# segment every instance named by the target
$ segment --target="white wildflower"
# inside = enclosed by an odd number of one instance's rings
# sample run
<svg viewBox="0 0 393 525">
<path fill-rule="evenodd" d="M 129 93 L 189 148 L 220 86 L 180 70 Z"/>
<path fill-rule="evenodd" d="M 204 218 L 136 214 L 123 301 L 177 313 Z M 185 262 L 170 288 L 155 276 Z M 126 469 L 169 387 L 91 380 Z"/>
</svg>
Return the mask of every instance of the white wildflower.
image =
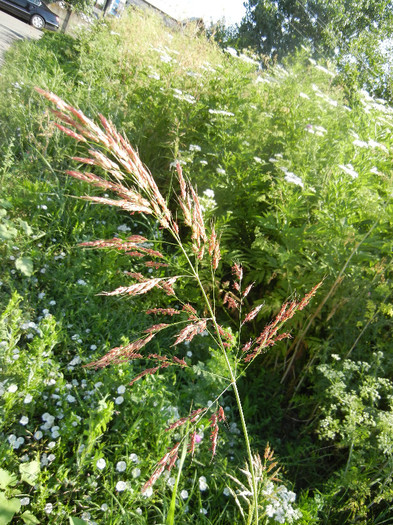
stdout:
<svg viewBox="0 0 393 525">
<path fill-rule="evenodd" d="M 287 172 L 284 178 L 286 181 L 292 183 L 301 187 L 304 188 L 304 185 L 302 179 L 293 173 L 291 172 Z"/>
<path fill-rule="evenodd" d="M 215 195 L 213 190 L 209 189 L 207 189 L 202 193 L 207 197 L 213 199 L 214 199 Z"/>
<path fill-rule="evenodd" d="M 116 469 L 118 472 L 122 472 L 126 470 L 126 466 L 127 466 L 125 461 L 118 461 L 116 465 Z"/>
<path fill-rule="evenodd" d="M 126 490 L 127 486 L 126 482 L 122 481 L 118 481 L 116 485 L 116 489 L 118 492 L 122 492 L 122 491 Z"/>
<path fill-rule="evenodd" d="M 228 47 L 224 49 L 224 51 L 234 57 L 238 57 L 238 55 L 236 49 L 235 49 L 231 47 Z"/>
<path fill-rule="evenodd" d="M 140 476 L 141 472 L 142 471 L 138 468 L 134 468 L 131 473 L 132 473 L 133 478 L 138 478 Z"/>
<path fill-rule="evenodd" d="M 204 491 L 207 490 L 208 486 L 206 480 L 207 479 L 203 476 L 201 476 L 198 481 L 199 481 L 199 487 L 200 491 Z"/>
<path fill-rule="evenodd" d="M 194 151 L 199 152 L 201 151 L 201 147 L 199 145 L 191 144 L 190 143 L 189 149 L 190 151 Z"/>
<path fill-rule="evenodd" d="M 146 499 L 147 498 L 151 497 L 153 493 L 153 489 L 152 487 L 148 487 L 143 493 L 143 495 Z"/>
<path fill-rule="evenodd" d="M 131 229 L 128 225 L 124 224 L 117 226 L 117 230 L 123 232 L 127 232 L 131 231 Z"/>
<path fill-rule="evenodd" d="M 104 458 L 101 458 L 97 460 L 96 465 L 98 469 L 103 470 L 105 468 L 106 464 L 106 462 Z"/>
<path fill-rule="evenodd" d="M 356 139 L 352 142 L 353 144 L 354 145 L 360 147 L 368 148 L 368 146 L 369 146 L 367 142 L 359 140 L 360 139 Z"/>
<path fill-rule="evenodd" d="M 225 116 L 235 116 L 235 114 L 234 113 L 223 110 L 221 110 L 209 109 L 209 113 L 212 114 L 220 115 Z"/>
<path fill-rule="evenodd" d="M 358 177 L 358 173 L 354 170 L 354 167 L 350 164 L 346 164 L 348 165 L 339 165 L 339 169 L 340 168 L 354 179 Z"/>
</svg>

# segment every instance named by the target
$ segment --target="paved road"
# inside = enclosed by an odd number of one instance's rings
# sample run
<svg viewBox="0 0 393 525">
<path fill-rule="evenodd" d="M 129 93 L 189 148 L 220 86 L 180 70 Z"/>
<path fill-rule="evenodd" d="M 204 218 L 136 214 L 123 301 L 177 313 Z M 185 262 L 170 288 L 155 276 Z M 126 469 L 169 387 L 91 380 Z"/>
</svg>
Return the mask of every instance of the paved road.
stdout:
<svg viewBox="0 0 393 525">
<path fill-rule="evenodd" d="M 3 53 L 9 48 L 11 44 L 17 40 L 26 38 L 33 39 L 39 39 L 43 33 L 24 22 L 0 10 L 0 67 L 3 61 Z"/>
</svg>

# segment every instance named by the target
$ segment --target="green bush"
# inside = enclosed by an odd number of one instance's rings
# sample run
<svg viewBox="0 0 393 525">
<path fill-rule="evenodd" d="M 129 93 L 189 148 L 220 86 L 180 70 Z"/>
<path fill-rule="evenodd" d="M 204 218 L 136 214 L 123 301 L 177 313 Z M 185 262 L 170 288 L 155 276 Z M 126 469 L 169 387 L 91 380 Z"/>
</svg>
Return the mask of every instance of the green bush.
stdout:
<svg viewBox="0 0 393 525">
<path fill-rule="evenodd" d="M 141 370 L 125 365 L 94 373 L 80 367 L 114 347 L 129 342 L 148 325 L 142 310 L 157 306 L 155 295 L 140 304 L 95 295 L 124 284 L 124 271 L 140 272 L 141 265 L 117 251 L 83 251 L 76 247 L 79 242 L 134 233 L 155 239 L 158 244 L 167 240 L 154 223 L 69 197 L 83 196 L 88 189 L 63 174 L 66 169 L 80 168 L 70 157 L 81 155 L 81 147 L 56 129 L 46 105 L 34 91 L 34 85 L 54 92 L 92 117 L 101 112 L 127 135 L 155 176 L 163 193 L 173 200 L 173 163 L 177 158 L 201 195 L 207 216 L 216 215 L 224 264 L 216 282 L 222 292 L 217 298 L 219 320 L 235 331 L 239 320 L 221 304 L 233 259 L 244 264 L 247 283 L 256 282 L 245 306 L 250 309 L 264 303 L 257 318 L 245 330 L 244 336 L 255 337 L 289 297 L 302 294 L 323 279 L 315 304 L 290 321 L 293 340 L 283 341 L 257 359 L 261 366 L 240 383 L 254 446 L 262 453 L 269 440 L 300 497 L 303 523 L 384 523 L 391 511 L 390 395 L 393 367 L 390 348 L 393 309 L 391 284 L 392 220 L 391 132 L 393 111 L 385 102 L 372 100 L 365 93 L 347 94 L 331 71 L 309 60 L 305 51 L 292 58 L 284 67 L 272 66 L 262 70 L 254 57 L 221 51 L 192 27 L 172 33 L 152 17 L 132 11 L 122 20 L 96 24 L 75 39 L 47 32 L 39 42 L 19 42 L 7 54 L 0 81 L 0 154 L 0 179 L 3 191 L 0 205 L 1 301 L 5 331 L 2 335 L 2 468 L 16 473 L 19 462 L 53 454 L 56 458 L 42 467 L 38 487 L 30 489 L 32 512 L 43 521 L 48 519 L 44 506 L 53 504 L 52 519 L 66 523 L 68 515 L 84 516 L 85 521 L 117 523 L 150 523 L 164 519 L 170 500 L 170 488 L 163 482 L 151 499 L 141 498 L 139 477 L 132 478 L 132 469 L 141 469 L 143 479 L 169 443 L 164 429 L 171 416 L 187 414 L 190 384 L 168 373 L 120 393 L 116 392 Z M 243 456 L 236 431 L 230 426 L 215 465 L 204 455 L 184 470 L 180 490 L 188 490 L 188 499 L 179 501 L 180 522 L 234 524 L 240 515 L 233 499 L 221 494 L 229 481 L 223 473 L 239 478 L 233 458 Z M 189 380 L 201 386 L 194 396 L 201 403 L 209 400 L 214 386 L 208 344 L 202 338 L 192 349 L 193 370 Z M 43 440 L 35 440 L 44 413 L 61 415 L 60 438 L 52 439 L 49 428 Z M 116 468 L 118 461 L 126 461 L 131 490 L 116 492 L 116 483 L 126 479 Z M 235 421 L 234 401 L 229 394 L 224 400 Z M 26 440 L 16 449 L 9 440 L 11 434 Z M 199 491 L 198 478 L 207 477 L 208 491 Z M 192 300 L 194 291 L 185 285 L 179 292 Z M 101 457 L 107 460 L 103 472 L 95 466 Z M 169 336 L 158 343 L 164 349 L 171 341 Z M 172 263 L 184 264 L 173 250 Z M 123 397 L 120 417 L 115 399 Z M 24 415 L 30 419 L 26 427 L 18 423 Z M 207 283 L 211 275 L 202 268 L 202 277 Z M 79 401 L 74 405 L 66 401 L 68 394 Z M 12 384 L 19 386 L 16 392 L 7 391 Z M 23 403 L 29 393 L 35 401 Z M 129 458 L 137 453 L 139 465 Z"/>
</svg>

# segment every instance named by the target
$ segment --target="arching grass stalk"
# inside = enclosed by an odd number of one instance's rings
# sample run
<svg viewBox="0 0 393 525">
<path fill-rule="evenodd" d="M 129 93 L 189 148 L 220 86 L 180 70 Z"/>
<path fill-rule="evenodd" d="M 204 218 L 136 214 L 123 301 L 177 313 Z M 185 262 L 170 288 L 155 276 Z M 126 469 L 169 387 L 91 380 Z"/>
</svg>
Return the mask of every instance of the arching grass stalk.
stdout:
<svg viewBox="0 0 393 525">
<path fill-rule="evenodd" d="M 224 357 L 228 372 L 230 376 L 231 384 L 234 392 L 239 413 L 249 461 L 252 480 L 253 492 L 254 496 L 253 503 L 253 508 L 251 514 L 251 519 L 255 513 L 255 523 L 258 524 L 259 518 L 257 495 L 258 495 L 256 478 L 253 466 L 253 459 L 249 437 L 241 400 L 237 386 L 237 381 L 229 359 L 221 336 L 220 329 L 216 319 L 215 313 L 201 281 L 198 273 L 185 250 L 180 238 L 176 238 L 177 242 L 189 264 L 201 291 L 206 306 L 210 314 L 216 332 L 217 340 Z M 174 238 L 178 237 L 176 234 Z"/>
<path fill-rule="evenodd" d="M 199 274 L 199 267 L 210 267 L 213 279 L 221 258 L 219 240 L 213 226 L 206 228 L 198 195 L 194 188 L 183 176 L 181 166 L 177 164 L 177 178 L 180 190 L 177 196 L 185 225 L 190 229 L 191 251 L 187 250 L 181 237 L 176 215 L 170 210 L 153 177 L 143 165 L 138 155 L 129 143 L 106 118 L 100 115 L 101 127 L 55 95 L 37 88 L 38 92 L 56 105 L 59 111 L 52 111 L 62 124 L 54 123 L 58 128 L 81 143 L 87 144 L 89 157 L 73 157 L 76 162 L 90 166 L 90 171 L 84 172 L 72 170 L 67 172 L 72 177 L 114 194 L 115 198 L 92 196 L 81 197 L 93 202 L 117 207 L 132 214 L 139 213 L 152 216 L 160 226 L 171 234 L 189 266 L 189 275 L 165 275 L 167 266 L 163 254 L 147 245 L 147 239 L 139 235 L 132 235 L 125 240 L 117 238 L 82 243 L 83 247 L 120 249 L 130 256 L 144 259 L 146 267 L 160 271 L 159 277 L 147 278 L 141 273 L 134 272 L 127 273 L 137 282 L 102 294 L 137 296 L 157 288 L 174 297 L 182 305 L 182 309 L 164 308 L 153 308 L 145 313 L 154 315 L 177 316 L 185 325 L 175 337 L 173 353 L 168 355 L 156 354 L 143 355 L 144 348 L 160 332 L 174 325 L 166 323 L 154 324 L 144 331 L 144 335 L 124 346 L 114 348 L 98 360 L 85 366 L 95 369 L 136 359 L 149 361 L 154 365 L 145 369 L 132 380 L 130 385 L 147 375 L 151 375 L 170 367 L 188 368 L 187 362 L 174 354 L 177 344 L 189 342 L 197 335 L 209 330 L 218 348 L 224 357 L 228 373 L 228 385 L 216 398 L 218 407 L 215 412 L 207 408 L 199 408 L 168 426 L 169 431 L 186 424 L 190 431 L 159 460 L 153 473 L 142 489 L 142 493 L 151 488 L 165 470 L 171 471 L 179 456 L 182 444 L 182 458 L 187 451 L 193 457 L 197 440 L 196 424 L 208 411 L 212 412 L 209 422 L 212 457 L 216 454 L 219 426 L 225 419 L 224 409 L 217 402 L 230 384 L 234 392 L 239 413 L 248 457 L 248 466 L 252 481 L 252 501 L 248 523 L 259 521 L 258 500 L 258 486 L 249 436 L 237 384 L 237 367 L 249 364 L 260 354 L 280 340 L 291 336 L 287 333 L 278 333 L 284 323 L 307 305 L 321 283 L 315 287 L 300 301 L 293 300 L 284 304 L 274 320 L 254 339 L 242 345 L 239 340 L 237 350 L 233 356 L 235 367 L 231 363 L 228 352 L 233 351 L 234 343 L 233 336 L 218 323 L 215 311 L 214 284 L 212 300 L 210 300 Z M 254 319 L 263 306 L 259 305 L 242 318 L 241 307 L 253 284 L 242 290 L 243 271 L 240 265 L 234 263 L 232 288 L 225 293 L 222 305 L 239 313 L 239 335 L 243 325 Z M 176 281 L 185 277 L 194 279 L 201 294 L 200 304 L 195 305 L 205 314 L 202 318 L 193 306 L 180 300 L 177 296 L 174 287 Z M 172 500 L 167 523 L 174 523 L 174 509 Z M 107 177 L 96 175 L 103 170 Z M 189 439 L 188 449 L 184 444 Z"/>
</svg>

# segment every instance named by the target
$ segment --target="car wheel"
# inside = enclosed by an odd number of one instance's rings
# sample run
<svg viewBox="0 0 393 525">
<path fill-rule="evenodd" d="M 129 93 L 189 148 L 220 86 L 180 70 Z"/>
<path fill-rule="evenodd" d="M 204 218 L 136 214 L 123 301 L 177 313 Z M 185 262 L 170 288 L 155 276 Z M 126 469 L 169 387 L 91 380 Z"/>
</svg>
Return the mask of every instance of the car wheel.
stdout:
<svg viewBox="0 0 393 525">
<path fill-rule="evenodd" d="M 37 29 L 43 29 L 45 25 L 45 23 L 44 19 L 40 16 L 35 14 L 35 15 L 32 16 L 30 21 L 31 25 Z"/>
</svg>

